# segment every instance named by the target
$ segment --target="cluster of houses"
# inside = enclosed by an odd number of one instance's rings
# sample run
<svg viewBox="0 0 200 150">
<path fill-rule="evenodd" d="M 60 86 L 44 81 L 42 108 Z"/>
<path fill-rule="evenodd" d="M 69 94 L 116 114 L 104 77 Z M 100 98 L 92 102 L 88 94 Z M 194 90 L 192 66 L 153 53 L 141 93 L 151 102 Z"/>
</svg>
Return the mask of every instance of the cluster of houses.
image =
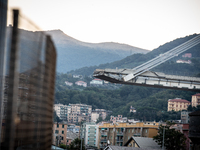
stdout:
<svg viewBox="0 0 200 150">
<path fill-rule="evenodd" d="M 191 60 L 185 60 L 185 59 L 187 59 L 187 58 L 192 58 L 192 54 L 191 53 L 186 53 L 182 55 L 182 57 L 183 59 L 180 59 L 176 61 L 176 63 L 187 63 L 187 64 L 191 64 L 192 63 Z M 183 60 L 184 59 L 184 60 Z"/>
<path fill-rule="evenodd" d="M 100 79 L 94 79 L 92 80 L 91 80 L 89 84 L 91 85 L 89 86 L 100 86 L 104 84 L 109 83 Z M 81 80 L 78 81 L 77 82 L 76 80 L 75 85 L 80 86 L 87 87 L 88 86 L 87 83 Z M 65 84 L 68 86 L 73 86 L 73 83 L 68 81 L 65 81 Z M 79 75 L 73 75 L 73 78 L 76 78 L 83 79 L 83 77 Z"/>
<path fill-rule="evenodd" d="M 86 147 L 95 147 L 95 148 L 108 150 L 114 148 L 113 146 L 123 147 L 121 146 L 130 147 L 137 147 L 143 149 L 147 148 L 156 149 L 161 149 L 161 147 L 153 140 L 153 136 L 157 136 L 159 125 L 166 125 L 165 122 L 146 122 L 126 119 L 128 118 L 121 115 L 115 116 L 110 116 L 110 122 L 103 121 L 96 124 L 96 120 L 101 116 L 104 120 L 111 112 L 107 111 L 103 109 L 98 109 L 92 110 L 92 106 L 84 104 L 68 104 L 70 105 L 55 104 L 54 108 L 58 116 L 62 118 L 62 107 L 66 107 L 71 109 L 67 109 L 68 114 L 63 115 L 68 117 L 68 119 L 61 123 L 54 123 L 53 136 L 53 144 L 58 145 L 61 143 L 68 145 L 76 138 L 82 138 Z M 193 95 L 191 102 L 179 98 L 173 99 L 168 99 L 168 111 L 181 111 L 181 121 L 175 122 L 177 123 L 171 127 L 181 132 L 186 136 L 186 145 L 185 150 L 190 150 L 192 141 L 189 137 L 189 113 L 186 108 L 190 105 L 197 107 L 200 103 L 200 93 Z M 77 114 L 88 114 L 90 119 L 81 118 L 76 120 Z M 130 106 L 130 112 L 135 113 L 136 111 L 135 107 Z M 73 117 L 74 122 L 70 120 L 70 117 Z M 60 106 L 60 109 L 57 107 Z M 79 125 L 77 124 L 79 121 Z"/>
</svg>

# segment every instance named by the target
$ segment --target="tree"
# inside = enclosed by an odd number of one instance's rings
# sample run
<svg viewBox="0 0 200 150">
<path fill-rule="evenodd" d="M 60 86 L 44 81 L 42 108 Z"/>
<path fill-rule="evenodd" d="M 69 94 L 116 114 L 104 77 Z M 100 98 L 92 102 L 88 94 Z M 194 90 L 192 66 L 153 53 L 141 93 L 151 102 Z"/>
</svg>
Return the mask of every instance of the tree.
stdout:
<svg viewBox="0 0 200 150">
<path fill-rule="evenodd" d="M 96 122 L 97 123 L 101 122 L 102 121 L 103 121 L 102 117 L 99 117 Z"/>
<path fill-rule="evenodd" d="M 69 150 L 80 150 L 81 148 L 81 139 L 77 138 L 75 139 L 74 140 L 74 141 L 70 143 L 70 145 L 66 148 Z M 83 139 L 82 142 L 82 150 L 85 150 L 84 141 Z"/>
<path fill-rule="evenodd" d="M 186 140 L 186 138 L 183 133 L 180 132 L 175 130 L 176 129 L 169 128 L 174 124 L 167 122 L 167 125 L 165 126 L 160 125 L 159 128 L 158 135 L 153 137 L 153 140 L 158 143 L 158 146 L 159 144 L 162 148 L 163 142 L 163 129 L 164 131 L 164 147 L 168 150 L 180 150 L 180 149 L 184 150 L 186 146 L 185 142 Z"/>
<path fill-rule="evenodd" d="M 60 144 L 60 148 L 66 149 L 67 148 L 65 144 Z"/>
</svg>

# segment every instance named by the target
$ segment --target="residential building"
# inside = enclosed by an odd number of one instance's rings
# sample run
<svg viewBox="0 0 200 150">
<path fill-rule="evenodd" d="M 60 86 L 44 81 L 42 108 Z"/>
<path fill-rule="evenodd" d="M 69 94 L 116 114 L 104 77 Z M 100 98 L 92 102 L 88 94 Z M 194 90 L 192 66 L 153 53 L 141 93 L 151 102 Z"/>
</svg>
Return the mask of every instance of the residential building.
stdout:
<svg viewBox="0 0 200 150">
<path fill-rule="evenodd" d="M 177 98 L 175 99 L 169 99 L 168 102 L 168 111 L 173 111 L 171 110 L 178 111 L 187 110 L 188 107 L 191 103 L 188 101 L 183 99 Z"/>
<path fill-rule="evenodd" d="M 98 120 L 99 116 L 100 115 L 96 112 L 92 112 L 91 115 L 91 120 L 92 122 L 96 122 Z"/>
<path fill-rule="evenodd" d="M 122 115 L 118 115 L 117 117 L 111 116 L 110 117 L 110 121 L 113 123 L 117 122 L 121 122 L 123 119 L 122 120 Z"/>
<path fill-rule="evenodd" d="M 54 104 L 54 109 L 56 112 L 57 116 L 61 119 L 65 121 L 67 121 L 71 123 L 77 123 L 82 121 L 83 120 L 90 122 L 91 121 L 91 117 L 92 107 L 91 105 L 81 104 L 71 104 L 67 105 L 59 104 Z"/>
<path fill-rule="evenodd" d="M 103 80 L 99 79 L 92 79 L 94 80 L 90 81 L 90 85 L 103 85 Z"/>
<path fill-rule="evenodd" d="M 70 107 L 68 105 L 58 104 L 54 104 L 54 109 L 58 117 L 62 120 L 67 121 L 68 117 L 69 112 L 70 114 Z"/>
<path fill-rule="evenodd" d="M 106 147 L 108 139 L 110 141 L 110 145 L 116 145 L 121 146 L 125 144 L 128 140 L 129 138 L 133 136 L 136 137 L 146 137 L 153 138 L 153 136 L 156 136 L 158 131 L 159 123 L 153 122 L 138 122 L 136 123 L 105 123 L 101 126 L 99 126 L 99 141 L 98 148 L 104 148 Z"/>
<path fill-rule="evenodd" d="M 90 124 L 86 123 L 85 128 L 85 135 L 84 137 L 85 145 L 90 146 L 92 146 L 97 147 L 98 145 L 98 141 L 99 135 L 98 137 L 99 130 L 98 125 L 90 123 L 88 123 Z"/>
<path fill-rule="evenodd" d="M 75 124 L 68 124 L 67 131 L 70 131 L 74 133 L 78 134 L 80 130 L 80 126 L 76 126 Z"/>
<path fill-rule="evenodd" d="M 73 75 L 73 78 L 78 78 L 82 79 L 84 77 L 81 75 Z"/>
<path fill-rule="evenodd" d="M 182 55 L 182 57 L 186 57 L 191 58 L 192 56 L 192 54 L 190 53 L 184 53 L 186 54 Z"/>
<path fill-rule="evenodd" d="M 72 143 L 74 139 L 78 138 L 78 133 L 75 133 L 71 131 L 67 131 L 66 144 L 68 147 L 71 143 L 71 141 Z"/>
<path fill-rule="evenodd" d="M 73 83 L 66 81 L 65 80 L 65 84 L 69 86 L 72 86 L 73 84 Z"/>
<path fill-rule="evenodd" d="M 130 112 L 131 112 L 135 113 L 136 111 L 136 109 L 135 108 L 131 106 L 130 108 Z"/>
<path fill-rule="evenodd" d="M 153 138 L 140 137 L 136 137 L 132 136 L 124 145 L 124 146 L 131 147 L 145 148 L 148 149 L 161 150 L 161 149 L 160 145 L 157 144 L 153 139 Z"/>
<path fill-rule="evenodd" d="M 200 93 L 196 93 L 198 94 L 192 95 L 192 101 L 191 104 L 192 102 L 192 107 L 198 107 L 196 106 L 200 105 Z"/>
<path fill-rule="evenodd" d="M 113 112 L 108 110 L 102 109 L 96 109 L 91 111 L 94 113 L 95 113 L 99 114 L 99 118 L 100 117 L 104 120 L 108 115 L 112 113 Z"/>
<path fill-rule="evenodd" d="M 192 63 L 191 60 L 177 60 L 176 63 L 184 63 L 191 64 Z"/>
<path fill-rule="evenodd" d="M 184 110 L 182 111 L 181 112 L 181 122 L 184 123 L 188 123 L 189 121 L 189 113 L 191 113 L 185 110 Z"/>
<path fill-rule="evenodd" d="M 53 144 L 56 145 L 65 144 L 66 146 L 67 129 L 67 124 L 65 123 L 54 123 L 53 126 Z"/>
<path fill-rule="evenodd" d="M 79 86 L 87 87 L 87 83 L 83 81 L 78 81 L 74 83 Z"/>
</svg>

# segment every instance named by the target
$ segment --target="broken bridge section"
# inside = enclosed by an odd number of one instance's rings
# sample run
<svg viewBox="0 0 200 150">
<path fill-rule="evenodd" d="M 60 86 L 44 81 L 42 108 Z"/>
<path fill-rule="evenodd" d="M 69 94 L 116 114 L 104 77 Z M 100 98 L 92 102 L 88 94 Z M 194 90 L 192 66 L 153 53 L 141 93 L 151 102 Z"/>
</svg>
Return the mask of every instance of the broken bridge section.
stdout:
<svg viewBox="0 0 200 150">
<path fill-rule="evenodd" d="M 176 89 L 194 91 L 200 91 L 200 78 L 196 77 L 191 77 L 172 75 L 167 75 L 163 73 L 159 72 L 146 71 L 132 79 L 127 81 L 124 81 L 124 77 L 128 75 L 129 74 L 136 74 L 134 73 L 138 71 L 137 70 L 127 69 L 96 69 L 93 74 L 94 77 L 111 82 L 112 83 L 124 84 L 135 85 L 143 86 L 156 87 L 163 88 Z"/>
</svg>

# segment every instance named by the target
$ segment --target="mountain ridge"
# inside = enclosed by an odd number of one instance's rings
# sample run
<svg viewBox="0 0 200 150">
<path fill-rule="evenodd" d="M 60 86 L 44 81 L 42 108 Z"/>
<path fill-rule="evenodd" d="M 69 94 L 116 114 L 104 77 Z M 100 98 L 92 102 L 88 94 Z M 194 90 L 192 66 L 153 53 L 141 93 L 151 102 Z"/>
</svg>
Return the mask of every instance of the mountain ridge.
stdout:
<svg viewBox="0 0 200 150">
<path fill-rule="evenodd" d="M 80 41 L 64 33 L 63 31 L 59 30 L 51 30 L 49 31 L 45 31 L 45 33 L 50 35 L 52 38 L 55 44 L 57 51 L 58 58 L 57 61 L 57 72 L 63 73 L 67 73 L 68 71 L 90 66 L 99 65 L 103 63 L 107 63 L 119 60 L 136 53 L 143 53 L 145 54 L 149 52 L 149 50 L 147 50 L 139 48 L 125 44 L 111 42 L 97 43 L 88 43 Z"/>
<path fill-rule="evenodd" d="M 116 67 L 120 69 L 120 68 L 129 69 L 133 68 L 154 58 L 160 54 L 164 53 L 169 50 L 187 41 L 196 36 L 197 36 L 197 34 L 193 34 L 193 35 L 186 36 L 181 38 L 178 38 L 172 41 L 166 43 L 153 50 L 148 53 L 144 54 L 134 54 L 126 57 L 126 58 L 116 61 L 109 63 L 100 64 L 99 66 L 84 67 L 73 71 L 67 72 L 71 74 L 76 74 L 85 75 L 87 76 L 92 75 L 93 71 L 98 68 L 99 69 L 104 69 L 106 68 L 115 69 Z M 164 73 L 173 73 L 176 71 L 183 72 L 189 72 L 197 74 L 199 73 L 197 68 L 199 68 L 198 63 L 200 56 L 199 50 L 200 48 L 200 44 L 199 44 L 184 52 L 185 53 L 192 53 L 192 61 L 197 63 L 189 64 L 179 64 L 174 62 L 178 59 L 184 59 L 182 58 L 181 58 L 181 54 L 156 67 L 150 70 L 154 71 L 158 71 L 157 72 L 161 71 Z"/>
</svg>

